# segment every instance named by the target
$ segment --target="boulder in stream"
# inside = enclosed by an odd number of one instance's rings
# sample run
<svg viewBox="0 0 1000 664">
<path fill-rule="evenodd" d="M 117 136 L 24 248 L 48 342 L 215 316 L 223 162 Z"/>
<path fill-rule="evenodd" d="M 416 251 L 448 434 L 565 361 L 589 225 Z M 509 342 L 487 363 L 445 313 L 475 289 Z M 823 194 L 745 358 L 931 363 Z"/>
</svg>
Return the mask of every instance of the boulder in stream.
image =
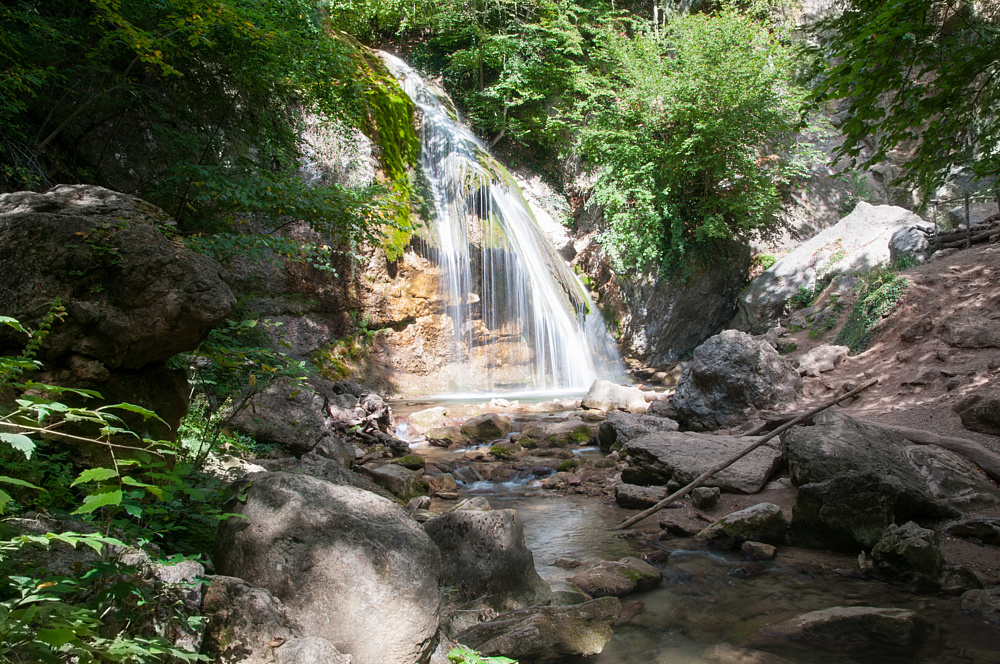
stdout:
<svg viewBox="0 0 1000 664">
<path fill-rule="evenodd" d="M 871 554 L 880 574 L 892 580 L 903 581 L 913 581 L 926 584 L 937 584 L 941 577 L 945 562 L 939 547 L 940 542 L 937 534 L 910 521 L 900 526 L 893 524 L 888 526 L 880 539 L 873 548 Z"/>
<path fill-rule="evenodd" d="M 623 386 L 603 380 L 596 380 L 591 386 L 581 402 L 581 407 L 585 409 L 609 411 L 621 410 L 633 413 L 645 413 L 648 408 L 648 404 L 642 391 L 636 388 Z"/>
<path fill-rule="evenodd" d="M 442 426 L 433 428 L 427 431 L 425 435 L 427 440 L 430 445 L 440 447 L 449 447 L 453 445 L 457 445 L 468 446 L 472 444 L 472 440 L 461 432 L 461 428 L 457 426 Z"/>
<path fill-rule="evenodd" d="M 586 657 L 600 653 L 613 634 L 612 627 L 618 620 L 621 612 L 621 601 L 613 597 L 604 597 L 579 604 L 564 606 L 532 607 L 500 615 L 492 621 L 477 624 L 456 635 L 456 640 L 488 656 L 501 655 L 516 659 L 523 664 L 555 661 L 571 657 Z"/>
<path fill-rule="evenodd" d="M 704 529 L 697 535 L 697 539 L 706 543 L 714 548 L 723 549 L 731 549 L 739 547 L 743 542 L 752 541 L 774 544 L 784 543 L 787 527 L 783 513 L 777 505 L 764 502 L 729 514 Z"/>
<path fill-rule="evenodd" d="M 512 427 L 508 418 L 492 413 L 472 417 L 460 426 L 461 433 L 474 442 L 486 443 L 502 439 L 512 432 Z"/>
<path fill-rule="evenodd" d="M 629 557 L 616 561 L 604 561 L 589 570 L 566 579 L 585 593 L 593 597 L 604 597 L 608 596 L 621 597 L 632 593 L 651 589 L 659 585 L 663 577 L 662 573 L 655 567 L 637 558 Z"/>
<path fill-rule="evenodd" d="M 860 606 L 837 607 L 806 613 L 766 627 L 763 632 L 768 635 L 797 640 L 844 642 L 857 646 L 866 643 L 874 643 L 898 646 L 916 646 L 930 633 L 932 626 L 924 616 L 911 610 Z"/>
<path fill-rule="evenodd" d="M 675 421 L 666 417 L 662 417 L 614 411 L 609 413 L 605 421 L 600 424 L 598 432 L 598 440 L 601 451 L 610 452 L 618 449 L 628 441 L 643 435 L 659 431 L 677 431 L 680 425 Z"/>
<path fill-rule="evenodd" d="M 961 595 L 961 607 L 963 612 L 971 616 L 982 618 L 994 624 L 1000 624 L 1000 586 L 988 590 L 984 589 L 975 589 L 967 591 Z"/>
<path fill-rule="evenodd" d="M 533 422 L 524 426 L 521 430 L 518 442 L 526 448 L 571 447 L 579 447 L 587 444 L 593 436 L 592 426 L 579 419 L 572 418 L 564 421 L 554 421 Z"/>
<path fill-rule="evenodd" d="M 667 496 L 667 487 L 657 486 L 643 486 L 624 483 L 615 486 L 615 496 L 617 504 L 622 507 L 628 509 L 645 509 L 654 505 Z"/>
</svg>

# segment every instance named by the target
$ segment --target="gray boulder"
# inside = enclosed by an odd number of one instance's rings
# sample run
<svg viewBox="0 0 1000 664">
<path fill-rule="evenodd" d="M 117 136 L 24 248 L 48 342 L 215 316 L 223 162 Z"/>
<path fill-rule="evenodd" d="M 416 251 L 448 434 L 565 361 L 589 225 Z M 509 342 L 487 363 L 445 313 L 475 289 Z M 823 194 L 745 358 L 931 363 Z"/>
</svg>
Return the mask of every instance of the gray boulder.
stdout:
<svg viewBox="0 0 1000 664">
<path fill-rule="evenodd" d="M 964 427 L 971 430 L 996 436 L 1000 436 L 1000 390 L 993 390 L 975 394 L 971 398 L 963 400 L 958 410 L 958 414 Z"/>
<path fill-rule="evenodd" d="M 889 240 L 889 261 L 894 262 L 905 257 L 913 258 L 918 262 L 924 262 L 929 258 L 931 251 L 930 241 L 934 234 L 935 230 L 934 224 L 920 220 L 920 222 L 915 221 L 897 226 L 893 231 Z"/>
<path fill-rule="evenodd" d="M 800 375 L 818 376 L 822 373 L 833 371 L 838 364 L 847 358 L 849 351 L 848 346 L 821 345 L 810 350 L 797 358 L 797 368 Z"/>
<path fill-rule="evenodd" d="M 219 526 L 214 559 L 220 572 L 238 576 L 277 595 L 301 624 L 304 636 L 318 636 L 331 642 L 340 652 L 352 654 L 359 664 L 382 664 L 387 661 L 414 664 L 428 656 L 438 626 L 440 562 L 440 551 L 423 530 L 399 505 L 366 491 L 288 472 L 256 474 L 244 492 L 245 502 L 235 502 L 229 509 L 246 517 L 242 519 L 233 518 Z"/>
<path fill-rule="evenodd" d="M 893 524 L 888 526 L 872 550 L 871 555 L 880 573 L 887 578 L 894 580 L 936 584 L 941 577 L 945 562 L 939 547 L 939 538 L 935 532 L 921 527 L 911 521 L 901 526 Z"/>
<path fill-rule="evenodd" d="M 472 444 L 472 440 L 462 433 L 461 428 L 457 426 L 444 426 L 442 427 L 436 427 L 428 430 L 425 436 L 430 445 L 440 447 L 449 447 L 452 445 L 463 445 L 467 446 Z"/>
<path fill-rule="evenodd" d="M 960 600 L 962 611 L 971 616 L 982 618 L 995 624 L 1000 624 L 1000 586 L 988 590 L 984 589 L 973 589 L 963 593 Z"/>
<path fill-rule="evenodd" d="M 371 492 L 391 500 L 397 500 L 396 496 L 392 493 L 373 481 L 369 476 L 353 472 L 336 460 L 321 456 L 314 450 L 299 458 L 265 459 L 260 459 L 260 466 L 267 471 L 306 475 L 324 480 L 339 485 L 351 486 Z"/>
<path fill-rule="evenodd" d="M 696 538 L 714 548 L 721 549 L 737 549 L 743 542 L 750 541 L 777 544 L 784 543 L 787 527 L 783 514 L 778 506 L 771 503 L 761 503 L 729 514 L 701 531 Z"/>
<path fill-rule="evenodd" d="M 665 485 L 672 479 L 683 487 L 702 473 L 736 454 L 750 444 L 755 439 L 687 432 L 660 432 L 646 435 L 627 442 L 621 449 L 629 464 L 622 474 L 622 480 L 627 483 L 643 485 Z M 709 478 L 704 484 L 720 488 L 723 492 L 752 494 L 760 491 L 781 464 L 781 453 L 774 447 L 763 445 L 732 465 Z"/>
<path fill-rule="evenodd" d="M 740 294 L 737 303 L 739 311 L 731 323 L 732 327 L 758 334 L 765 332 L 787 313 L 787 302 L 801 289 L 814 290 L 818 280 L 828 275 L 864 272 L 889 260 L 889 241 L 893 233 L 903 224 L 922 227 L 927 223 L 911 212 L 899 207 L 883 205 L 874 206 L 861 201 L 854 210 L 832 227 L 826 229 L 781 258 L 753 281 L 747 289 Z"/>
<path fill-rule="evenodd" d="M 441 552 L 442 584 L 458 589 L 460 602 L 474 602 L 498 611 L 508 611 L 546 603 L 552 592 L 535 570 L 533 556 L 524 541 L 523 525 L 515 510 L 468 509 L 459 507 L 424 524 L 424 529 Z"/>
<path fill-rule="evenodd" d="M 677 431 L 680 425 L 674 420 L 667 418 L 616 411 L 612 411 L 600 425 L 598 432 L 598 440 L 601 451 L 609 452 L 619 449 L 625 442 L 643 435 L 659 431 Z"/>
<path fill-rule="evenodd" d="M 721 498 L 721 490 L 717 487 L 708 487 L 702 486 L 696 488 L 691 491 L 691 495 L 692 505 L 697 509 L 708 510 L 714 508 Z"/>
<path fill-rule="evenodd" d="M 303 636 L 302 626 L 282 602 L 265 589 L 249 583 L 239 578 L 219 575 L 211 577 L 204 595 L 202 610 L 208 619 L 203 639 L 202 652 L 221 664 L 272 664 L 274 655 L 271 643 L 280 643 Z"/>
<path fill-rule="evenodd" d="M 620 597 L 636 592 L 652 589 L 661 583 L 663 575 L 657 568 L 637 558 L 629 557 L 616 561 L 603 561 L 595 567 L 566 579 L 575 585 L 583 592 L 592 597 L 605 597 L 609 596 Z"/>
<path fill-rule="evenodd" d="M 802 381 L 796 369 L 767 343 L 754 340 L 750 335 L 734 330 L 727 330 L 711 338 L 695 350 L 692 361 L 685 370 L 670 403 L 672 417 L 689 429 L 703 431 L 735 426 L 745 422 L 755 411 L 770 409 L 790 409 L 797 401 Z"/>
<path fill-rule="evenodd" d="M 641 390 L 631 387 L 622 386 L 603 380 L 596 380 L 590 387 L 587 393 L 582 400 L 581 407 L 585 409 L 602 410 L 606 411 L 621 410 L 633 413 L 646 413 L 648 405 Z"/>
<path fill-rule="evenodd" d="M 340 653 L 329 641 L 318 637 L 304 637 L 290 639 L 274 651 L 274 660 L 276 664 L 356 664 L 356 660 L 351 656 Z"/>
<path fill-rule="evenodd" d="M 952 536 L 975 540 L 985 545 L 1000 546 L 1000 518 L 972 518 L 950 525 L 947 529 L 947 533 Z"/>
<path fill-rule="evenodd" d="M 371 466 L 367 465 L 358 467 L 359 471 L 371 478 L 374 483 L 388 491 L 405 503 L 414 497 L 427 494 L 428 490 L 427 484 L 424 480 L 423 473 L 409 469 L 397 464 L 390 463 L 379 466 Z"/>
<path fill-rule="evenodd" d="M 492 413 L 471 417 L 461 425 L 460 430 L 463 435 L 475 442 L 485 443 L 501 439 L 510 434 L 513 428 L 508 418 Z"/>
<path fill-rule="evenodd" d="M 904 609 L 855 606 L 851 607 L 837 607 L 806 613 L 764 628 L 765 634 L 796 640 L 847 642 L 855 646 L 871 643 L 886 644 L 897 646 L 917 646 L 930 632 L 932 627 L 929 621 L 919 613 Z"/>
<path fill-rule="evenodd" d="M 518 441 L 524 448 L 572 447 L 580 447 L 587 444 L 593 436 L 593 431 L 590 425 L 579 419 L 573 418 L 560 422 L 544 421 L 527 424 L 521 430 Z"/>
<path fill-rule="evenodd" d="M 578 604 L 567 606 L 533 607 L 500 615 L 494 620 L 475 625 L 457 635 L 456 640 L 489 656 L 507 656 L 523 663 L 556 661 L 571 657 L 586 657 L 600 653 L 613 634 L 612 627 L 621 614 L 621 602 L 615 597 L 605 597 Z"/>
<path fill-rule="evenodd" d="M 615 486 L 615 496 L 617 504 L 623 508 L 632 509 L 644 509 L 652 506 L 667 496 L 667 491 L 666 487 L 660 486 L 642 486 L 626 483 Z"/>
<path fill-rule="evenodd" d="M 444 426 L 449 411 L 444 407 L 438 406 L 415 412 L 409 415 L 406 422 L 419 434 L 424 434 L 430 430 L 439 427 Z"/>
</svg>

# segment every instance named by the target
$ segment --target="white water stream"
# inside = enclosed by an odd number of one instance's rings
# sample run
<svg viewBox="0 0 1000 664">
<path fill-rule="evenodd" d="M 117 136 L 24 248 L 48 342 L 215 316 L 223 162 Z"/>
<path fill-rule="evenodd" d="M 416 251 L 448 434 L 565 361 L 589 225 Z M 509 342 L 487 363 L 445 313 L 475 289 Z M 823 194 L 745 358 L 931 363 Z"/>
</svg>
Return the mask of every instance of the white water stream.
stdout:
<svg viewBox="0 0 1000 664">
<path fill-rule="evenodd" d="M 394 55 L 379 53 L 421 114 L 421 163 L 433 200 L 435 222 L 424 238 L 442 269 L 447 311 L 453 323 L 455 360 L 471 368 L 458 390 L 532 389 L 541 390 L 586 390 L 597 377 L 618 382 L 625 380 L 622 362 L 601 317 L 583 287 L 546 240 L 513 178 L 462 123 L 446 94 Z M 477 374 L 471 366 L 483 367 Z"/>
</svg>

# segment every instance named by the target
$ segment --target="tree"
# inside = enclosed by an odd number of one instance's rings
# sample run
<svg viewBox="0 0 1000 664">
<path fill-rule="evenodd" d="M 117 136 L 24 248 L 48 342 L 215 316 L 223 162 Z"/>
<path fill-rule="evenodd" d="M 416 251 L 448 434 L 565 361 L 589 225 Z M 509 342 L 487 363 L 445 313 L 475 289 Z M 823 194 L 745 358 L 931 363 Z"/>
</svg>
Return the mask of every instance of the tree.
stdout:
<svg viewBox="0 0 1000 664">
<path fill-rule="evenodd" d="M 846 138 L 837 155 L 867 166 L 885 159 L 895 150 L 911 153 L 905 165 L 905 181 L 918 187 L 926 197 L 953 175 L 967 175 L 977 180 L 995 178 L 1000 172 L 1000 115 L 996 112 L 1000 99 L 1000 4 L 979 0 L 848 0 L 842 12 L 816 24 L 810 31 L 814 42 L 810 49 L 817 63 L 814 102 L 841 102 L 847 111 L 836 125 Z"/>
<path fill-rule="evenodd" d="M 792 85 L 793 62 L 788 44 L 775 26 L 729 8 L 713 15 L 678 16 L 665 26 L 663 41 L 642 32 L 632 38 L 629 31 L 609 25 L 598 60 L 609 79 L 605 92 L 594 97 L 582 115 L 590 118 L 583 129 L 581 148 L 599 175 L 595 190 L 595 201 L 605 207 L 608 224 L 603 241 L 618 269 L 643 271 L 658 268 L 665 273 L 684 273 L 693 262 L 715 260 L 731 240 L 767 236 L 776 229 L 782 187 L 800 172 L 799 110 L 805 94 Z"/>
</svg>

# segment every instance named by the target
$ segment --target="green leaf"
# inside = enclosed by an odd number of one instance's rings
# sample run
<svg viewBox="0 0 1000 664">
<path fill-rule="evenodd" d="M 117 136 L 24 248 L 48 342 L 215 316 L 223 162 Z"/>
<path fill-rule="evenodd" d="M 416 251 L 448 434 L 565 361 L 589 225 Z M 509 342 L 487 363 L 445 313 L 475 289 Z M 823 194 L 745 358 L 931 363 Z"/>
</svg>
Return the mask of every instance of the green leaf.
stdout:
<svg viewBox="0 0 1000 664">
<path fill-rule="evenodd" d="M 124 493 L 120 490 L 116 490 L 107 492 L 87 495 L 84 499 L 84 504 L 71 514 L 84 514 L 91 513 L 100 508 L 111 505 L 116 506 L 120 504 Z"/>
<path fill-rule="evenodd" d="M 32 454 L 36 447 L 36 445 L 28 436 L 21 434 L 5 432 L 0 432 L 0 440 L 9 444 L 14 448 L 24 453 L 26 458 L 30 460 Z"/>
<path fill-rule="evenodd" d="M 6 505 L 13 501 L 13 498 L 9 494 L 2 490 L 0 490 L 0 514 L 3 514 Z"/>
<path fill-rule="evenodd" d="M 73 630 L 68 628 L 50 628 L 38 630 L 36 637 L 38 640 L 51 646 L 54 648 L 58 648 L 74 640 L 76 636 Z"/>
<path fill-rule="evenodd" d="M 155 419 L 165 424 L 167 423 L 158 415 L 153 411 L 134 404 L 126 403 L 121 403 L 117 404 L 111 405 L 102 408 L 101 410 L 108 409 L 119 409 L 124 410 L 142 415 L 144 419 Z"/>
<path fill-rule="evenodd" d="M 117 470 L 101 467 L 86 470 L 80 473 L 76 480 L 71 483 L 71 487 L 79 484 L 91 482 L 100 482 L 118 476 Z"/>
<path fill-rule="evenodd" d="M 30 488 L 42 491 L 46 490 L 42 488 L 23 480 L 6 476 L 0 476 L 0 483 L 3 483 Z"/>
<path fill-rule="evenodd" d="M 18 331 L 30 336 L 30 332 L 21 325 L 17 319 L 5 316 L 0 316 L 0 324 L 4 324 Z"/>
</svg>

